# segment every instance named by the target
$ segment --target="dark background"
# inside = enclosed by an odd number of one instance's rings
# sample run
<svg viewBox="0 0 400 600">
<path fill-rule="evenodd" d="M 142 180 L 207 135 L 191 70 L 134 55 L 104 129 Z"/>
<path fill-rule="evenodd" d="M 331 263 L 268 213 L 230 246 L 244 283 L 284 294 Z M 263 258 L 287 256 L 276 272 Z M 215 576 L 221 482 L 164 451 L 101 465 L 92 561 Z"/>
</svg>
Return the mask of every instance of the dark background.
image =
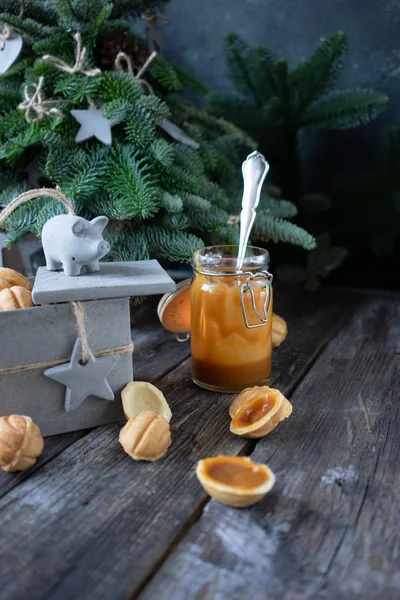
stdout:
<svg viewBox="0 0 400 600">
<path fill-rule="evenodd" d="M 229 2 L 220 0 L 205 0 L 198 2 L 183 0 L 172 0 L 165 10 L 170 21 L 169 25 L 162 28 L 165 55 L 176 64 L 188 70 L 211 90 L 233 90 L 228 78 L 223 53 L 223 35 L 229 31 L 238 33 L 252 45 L 263 44 L 271 48 L 277 55 L 286 57 L 291 67 L 309 56 L 323 37 L 340 30 L 348 34 L 349 52 L 336 87 L 371 87 L 385 92 L 390 98 L 389 109 L 368 127 L 344 132 L 322 132 L 308 137 L 303 149 L 307 187 L 311 190 L 329 193 L 338 186 L 373 170 L 378 163 L 381 150 L 382 132 L 389 125 L 400 123 L 400 64 L 400 0 L 233 0 Z M 367 250 L 351 255 L 342 266 L 329 276 L 328 283 L 364 287 L 400 288 L 399 249 L 397 241 L 396 253 L 382 258 Z M 357 229 L 357 218 L 352 225 Z"/>
</svg>

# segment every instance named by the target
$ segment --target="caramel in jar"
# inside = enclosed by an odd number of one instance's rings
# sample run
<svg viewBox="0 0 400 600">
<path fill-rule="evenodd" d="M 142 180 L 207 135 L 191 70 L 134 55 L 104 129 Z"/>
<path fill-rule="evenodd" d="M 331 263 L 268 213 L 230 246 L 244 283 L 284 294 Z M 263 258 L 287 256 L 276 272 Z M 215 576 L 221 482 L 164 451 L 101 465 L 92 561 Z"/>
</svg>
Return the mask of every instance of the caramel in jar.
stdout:
<svg viewBox="0 0 400 600">
<path fill-rule="evenodd" d="M 218 391 L 236 392 L 250 386 L 267 383 L 271 374 L 272 335 L 272 301 L 269 307 L 269 319 L 265 324 L 261 323 L 252 305 L 252 299 L 249 291 L 242 295 L 249 325 L 258 324 L 258 327 L 250 328 L 246 326 L 241 303 L 242 287 L 248 279 L 248 274 L 260 270 L 257 266 L 252 269 L 244 265 L 243 269 L 247 273 L 237 274 L 236 268 L 223 264 L 222 269 L 218 264 L 205 272 L 197 271 L 191 286 L 191 332 L 192 372 L 194 381 L 202 387 Z M 271 288 L 265 285 L 265 279 L 255 277 L 250 283 L 254 296 L 254 303 L 261 315 L 265 309 L 266 294 L 272 294 Z M 264 250 L 260 250 L 261 259 L 269 254 Z M 209 274 L 215 268 L 216 274 Z"/>
</svg>

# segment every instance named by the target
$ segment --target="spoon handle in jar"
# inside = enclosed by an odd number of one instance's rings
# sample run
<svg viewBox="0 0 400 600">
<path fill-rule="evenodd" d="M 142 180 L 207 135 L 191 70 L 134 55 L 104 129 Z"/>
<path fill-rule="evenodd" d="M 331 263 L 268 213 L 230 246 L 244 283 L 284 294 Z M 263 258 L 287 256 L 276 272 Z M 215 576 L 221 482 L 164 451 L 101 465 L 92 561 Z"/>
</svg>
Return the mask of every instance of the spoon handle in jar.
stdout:
<svg viewBox="0 0 400 600">
<path fill-rule="evenodd" d="M 265 158 L 260 152 L 253 151 L 242 164 L 242 170 L 244 185 L 242 204 L 242 209 L 240 217 L 240 237 L 237 267 L 240 269 L 246 253 L 246 249 L 251 230 L 256 216 L 256 209 L 259 203 L 262 185 L 269 170 L 269 165 Z"/>
</svg>

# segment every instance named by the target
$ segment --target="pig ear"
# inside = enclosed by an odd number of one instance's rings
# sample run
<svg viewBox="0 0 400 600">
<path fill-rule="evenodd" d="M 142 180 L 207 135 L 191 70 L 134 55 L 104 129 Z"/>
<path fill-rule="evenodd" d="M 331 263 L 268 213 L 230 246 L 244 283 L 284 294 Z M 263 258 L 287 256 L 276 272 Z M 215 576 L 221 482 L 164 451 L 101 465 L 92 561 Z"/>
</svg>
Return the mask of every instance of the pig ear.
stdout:
<svg viewBox="0 0 400 600">
<path fill-rule="evenodd" d="M 91 220 L 90 223 L 101 233 L 107 225 L 109 221 L 109 219 L 105 216 L 100 216 Z"/>
<path fill-rule="evenodd" d="M 81 220 L 77 220 L 72 226 L 72 231 L 74 235 L 78 235 L 84 232 L 85 228 L 85 225 L 83 221 Z"/>
</svg>

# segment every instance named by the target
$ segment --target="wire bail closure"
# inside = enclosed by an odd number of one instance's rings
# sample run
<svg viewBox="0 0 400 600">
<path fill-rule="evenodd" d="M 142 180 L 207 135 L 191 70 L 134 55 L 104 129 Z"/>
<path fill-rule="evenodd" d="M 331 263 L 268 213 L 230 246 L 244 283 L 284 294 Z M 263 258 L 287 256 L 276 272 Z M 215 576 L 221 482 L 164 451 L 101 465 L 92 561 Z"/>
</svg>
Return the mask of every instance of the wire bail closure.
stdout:
<svg viewBox="0 0 400 600">
<path fill-rule="evenodd" d="M 272 297 L 271 287 L 272 288 L 273 275 L 268 270 L 264 270 L 255 273 L 247 272 L 248 276 L 246 282 L 241 287 L 241 307 L 246 327 L 250 329 L 264 326 L 268 322 Z M 258 279 L 263 281 L 261 289 L 265 288 L 266 291 L 263 306 L 263 314 L 261 314 L 256 305 L 254 291 L 251 284 L 253 281 Z M 252 308 L 257 317 L 260 321 L 260 323 L 253 324 L 249 324 L 249 320 L 247 314 L 245 304 L 245 296 L 247 292 L 250 292 Z"/>
</svg>

